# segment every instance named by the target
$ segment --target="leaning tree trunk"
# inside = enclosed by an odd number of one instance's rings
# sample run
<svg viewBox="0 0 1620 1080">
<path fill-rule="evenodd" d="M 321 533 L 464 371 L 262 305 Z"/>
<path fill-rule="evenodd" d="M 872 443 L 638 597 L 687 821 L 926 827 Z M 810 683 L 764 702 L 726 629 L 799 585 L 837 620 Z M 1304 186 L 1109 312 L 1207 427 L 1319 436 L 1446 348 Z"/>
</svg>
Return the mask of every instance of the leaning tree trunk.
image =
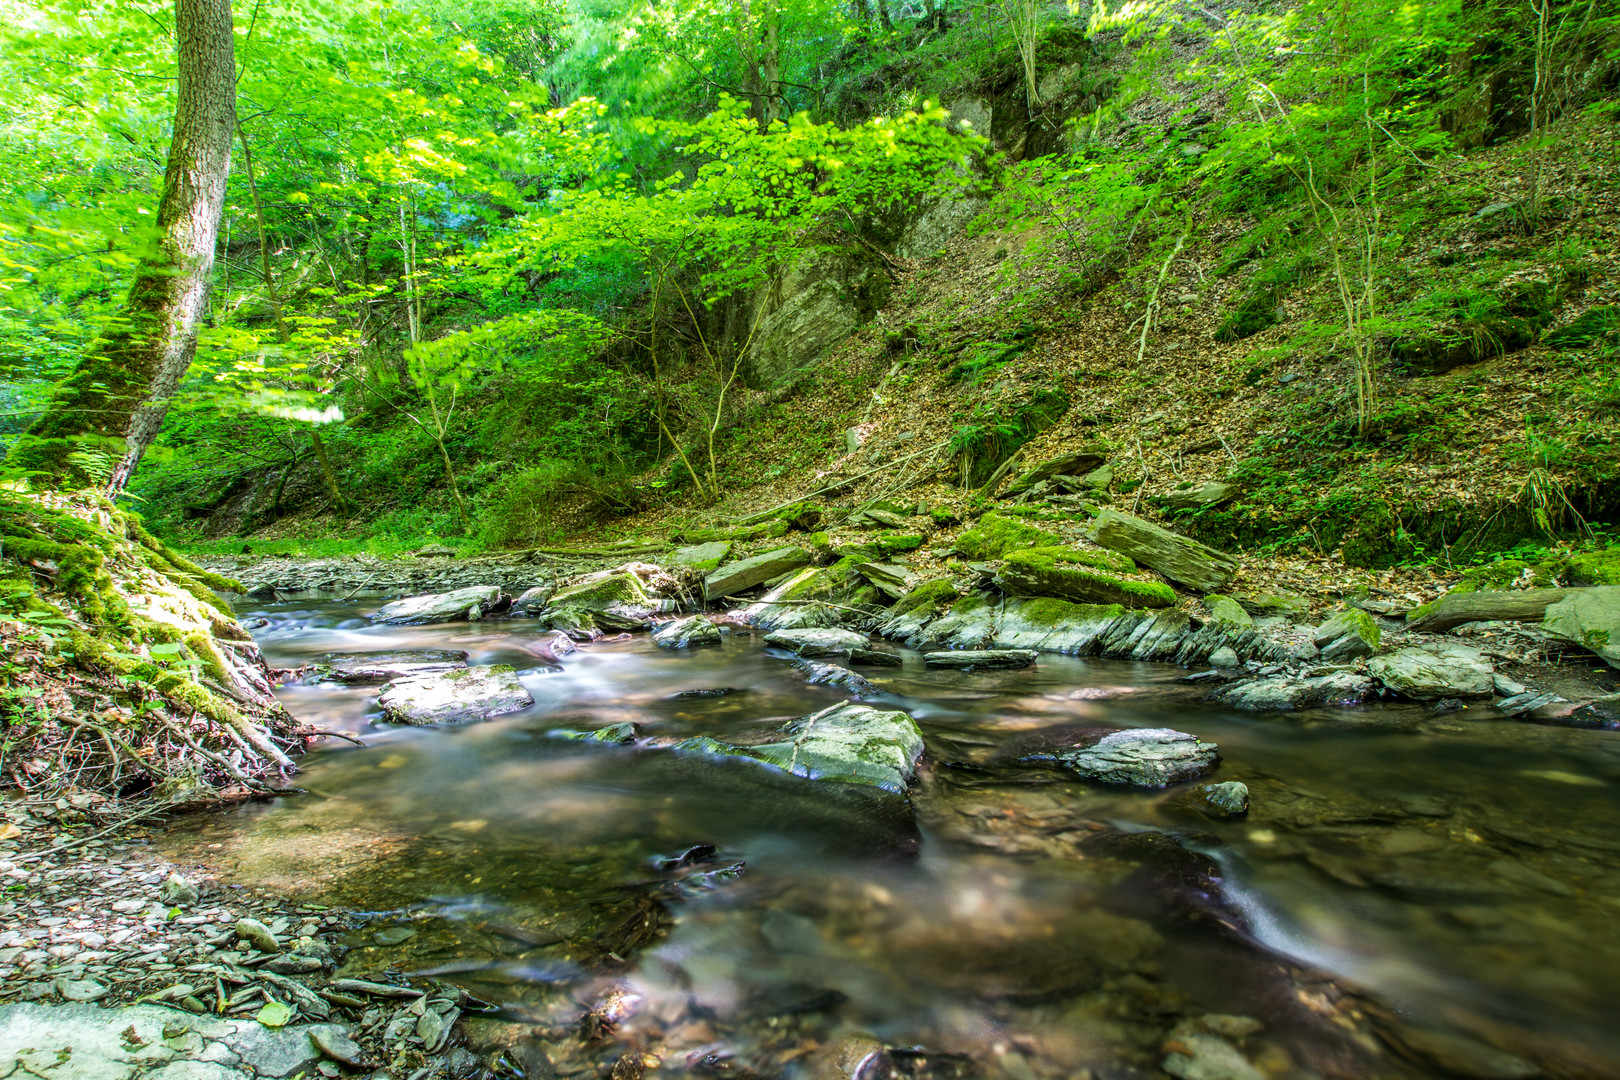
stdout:
<svg viewBox="0 0 1620 1080">
<path fill-rule="evenodd" d="M 178 102 L 153 247 L 143 256 L 123 309 L 67 379 L 55 388 L 45 412 L 13 450 L 9 462 L 61 480 L 73 471 L 67 457 L 77 449 L 115 448 L 123 454 L 106 483 L 110 494 L 121 492 L 157 433 L 172 398 L 195 353 L 199 324 L 207 305 L 218 230 L 225 197 L 235 123 L 235 67 L 230 0 L 177 0 Z"/>
</svg>

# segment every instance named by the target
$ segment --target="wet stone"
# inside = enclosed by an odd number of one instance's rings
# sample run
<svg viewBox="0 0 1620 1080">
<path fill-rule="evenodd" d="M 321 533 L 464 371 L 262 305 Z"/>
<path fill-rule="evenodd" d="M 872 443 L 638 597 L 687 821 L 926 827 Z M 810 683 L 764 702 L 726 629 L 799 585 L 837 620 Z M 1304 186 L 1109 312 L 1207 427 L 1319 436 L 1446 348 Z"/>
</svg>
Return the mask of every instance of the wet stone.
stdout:
<svg viewBox="0 0 1620 1080">
<path fill-rule="evenodd" d="M 1204 742 L 1193 735 L 1167 728 L 1118 730 L 1103 736 L 1093 745 L 1081 749 L 1058 751 L 1049 755 L 1035 755 L 1029 760 L 1050 760 L 1083 778 L 1104 783 L 1144 787 L 1161 787 L 1199 777 L 1213 770 L 1219 759 L 1217 745 Z"/>
<path fill-rule="evenodd" d="M 1037 661 L 1038 651 L 1030 649 L 965 649 L 940 651 L 926 653 L 924 659 L 927 666 L 966 669 L 1014 669 L 1028 667 Z"/>
<path fill-rule="evenodd" d="M 1249 811 L 1250 798 L 1248 786 L 1236 780 L 1217 784 L 1206 785 L 1198 789 L 1205 812 L 1224 817 L 1233 817 L 1245 815 Z"/>
</svg>

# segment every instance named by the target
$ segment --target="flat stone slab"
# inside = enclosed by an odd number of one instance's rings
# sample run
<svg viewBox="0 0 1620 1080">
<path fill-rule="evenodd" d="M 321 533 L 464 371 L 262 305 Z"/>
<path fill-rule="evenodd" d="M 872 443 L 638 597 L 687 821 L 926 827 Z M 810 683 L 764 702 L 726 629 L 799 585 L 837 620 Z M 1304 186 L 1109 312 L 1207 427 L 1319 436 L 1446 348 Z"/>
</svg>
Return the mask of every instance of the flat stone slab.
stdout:
<svg viewBox="0 0 1620 1080">
<path fill-rule="evenodd" d="M 529 708 L 534 704 L 533 698 L 518 679 L 513 668 L 504 664 L 486 667 L 473 667 L 396 681 L 385 686 L 379 700 L 387 720 L 394 723 L 428 726 L 468 723 Z"/>
<path fill-rule="evenodd" d="M 653 643 L 661 648 L 676 649 L 721 643 L 723 639 L 720 627 L 707 617 L 700 614 L 672 621 L 655 629 L 652 635 Z"/>
<path fill-rule="evenodd" d="M 809 564 L 811 560 L 809 553 L 796 546 L 787 546 L 726 564 L 709 574 L 705 580 L 705 600 L 714 600 L 737 593 Z"/>
<path fill-rule="evenodd" d="M 1177 582 L 1204 592 L 1220 592 L 1231 582 L 1240 566 L 1232 557 L 1216 549 L 1120 511 L 1105 509 L 1098 514 L 1091 530 L 1091 539 L 1100 546 L 1119 552 Z"/>
<path fill-rule="evenodd" d="M 389 651 L 323 654 L 314 658 L 315 675 L 319 680 L 354 685 L 382 684 L 393 680 L 443 672 L 467 666 L 468 653 L 460 650 L 399 650 Z"/>
<path fill-rule="evenodd" d="M 744 746 L 726 743 L 704 736 L 683 740 L 670 748 L 678 751 L 754 759 L 808 779 L 867 785 L 900 794 L 913 782 L 924 745 L 919 728 L 908 713 L 845 702 L 788 723 L 779 732 L 781 739 L 761 745 Z"/>
<path fill-rule="evenodd" d="M 715 571 L 729 555 L 733 546 L 733 540 L 716 540 L 705 543 L 678 548 L 670 556 L 670 564 L 688 567 L 707 573 Z"/>
<path fill-rule="evenodd" d="M 1028 667 L 1035 662 L 1039 652 L 1031 649 L 965 649 L 929 652 L 924 655 L 925 665 L 931 667 L 1013 669 Z"/>
<path fill-rule="evenodd" d="M 846 668 L 836 665 L 813 660 L 801 660 L 794 665 L 804 672 L 808 683 L 837 687 L 845 690 L 855 698 L 870 697 L 877 693 L 876 687 L 861 675 Z"/>
<path fill-rule="evenodd" d="M 776 630 L 764 638 L 765 644 L 785 649 L 803 657 L 838 656 L 847 655 L 854 650 L 869 648 L 869 640 L 865 635 L 840 628 L 796 628 Z"/>
<path fill-rule="evenodd" d="M 1142 787 L 1161 787 L 1197 778 L 1211 772 L 1219 761 L 1217 744 L 1204 742 L 1191 734 L 1166 728 L 1122 730 L 1108 734 L 1089 747 L 1052 753 L 1050 759 L 1080 777 L 1104 783 Z"/>
<path fill-rule="evenodd" d="M 276 1080 L 310 1072 L 322 1056 L 312 1040 L 312 1033 L 343 1038 L 343 1026 L 330 1024 L 268 1028 L 252 1020 L 220 1019 L 154 1005 L 130 1005 L 106 1010 L 90 1004 L 49 1005 L 20 1003 L 0 1007 L 0 1061 L 17 1070 L 13 1075 L 68 1080 L 246 1080 L 253 1077 Z"/>
<path fill-rule="evenodd" d="M 1620 668 L 1620 586 L 1602 586 L 1570 590 L 1564 598 L 1546 608 L 1543 627 L 1555 636 L 1582 646 L 1600 657 L 1613 668 Z"/>
<path fill-rule="evenodd" d="M 1388 688 L 1414 701 L 1433 701 L 1448 698 L 1488 697 L 1495 693 L 1494 667 L 1478 649 L 1456 643 L 1438 643 L 1431 645 L 1405 648 L 1375 657 L 1367 663 L 1369 672 Z"/>
<path fill-rule="evenodd" d="M 1338 672 L 1305 678 L 1284 676 L 1231 683 L 1216 690 L 1210 696 L 1211 700 L 1247 711 L 1280 711 L 1314 706 L 1351 705 L 1364 701 L 1375 689 L 1373 679 L 1350 672 Z"/>
<path fill-rule="evenodd" d="M 490 610 L 501 598 L 501 590 L 495 586 L 474 586 L 445 593 L 427 594 L 406 598 L 386 604 L 371 616 L 371 621 L 399 625 L 419 625 L 468 620 L 470 611 L 476 609 L 480 616 Z"/>
</svg>

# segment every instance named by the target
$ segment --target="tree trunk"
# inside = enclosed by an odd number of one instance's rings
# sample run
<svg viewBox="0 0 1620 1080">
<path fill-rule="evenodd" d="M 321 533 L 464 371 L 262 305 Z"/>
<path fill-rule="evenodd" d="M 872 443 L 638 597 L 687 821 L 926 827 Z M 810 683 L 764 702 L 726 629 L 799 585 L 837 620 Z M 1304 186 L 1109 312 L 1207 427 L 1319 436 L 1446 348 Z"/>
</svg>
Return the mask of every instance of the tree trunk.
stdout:
<svg viewBox="0 0 1620 1080">
<path fill-rule="evenodd" d="M 66 458 L 80 446 L 116 446 L 123 455 L 106 487 L 114 497 L 123 489 L 161 425 L 167 406 L 195 353 L 199 323 L 206 309 L 235 127 L 235 63 L 229 0 L 177 0 L 178 100 L 153 248 L 143 257 L 123 309 L 67 379 L 54 389 L 46 411 L 14 449 L 10 462 L 64 480 L 72 470 Z"/>
<path fill-rule="evenodd" d="M 781 22 L 780 0 L 762 0 L 764 9 L 762 13 L 762 64 L 763 98 L 761 114 L 763 131 L 767 130 L 777 120 L 782 118 L 784 102 L 780 70 L 781 66 L 780 26 Z"/>
<path fill-rule="evenodd" d="M 1406 629 L 1413 632 L 1441 632 L 1464 623 L 1478 621 L 1541 621 L 1548 607 L 1577 591 L 1566 588 L 1543 588 L 1526 590 L 1492 591 L 1448 595 L 1435 602 L 1425 614 L 1407 624 Z"/>
</svg>

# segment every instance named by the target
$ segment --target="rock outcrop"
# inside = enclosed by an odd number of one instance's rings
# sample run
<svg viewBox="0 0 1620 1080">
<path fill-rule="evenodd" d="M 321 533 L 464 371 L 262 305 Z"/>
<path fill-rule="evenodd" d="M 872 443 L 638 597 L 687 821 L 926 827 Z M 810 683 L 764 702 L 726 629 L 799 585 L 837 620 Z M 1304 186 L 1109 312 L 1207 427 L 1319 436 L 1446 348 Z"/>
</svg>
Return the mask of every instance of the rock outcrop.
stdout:
<svg viewBox="0 0 1620 1080">
<path fill-rule="evenodd" d="M 1450 698 L 1475 698 L 1491 696 L 1495 691 L 1494 668 L 1478 649 L 1456 643 L 1438 642 L 1433 644 L 1400 649 L 1373 658 L 1368 665 L 1369 672 L 1387 688 L 1415 701 L 1434 701 Z"/>
<path fill-rule="evenodd" d="M 1099 513 L 1090 530 L 1091 539 L 1101 546 L 1121 553 L 1174 581 L 1203 592 L 1219 592 L 1229 584 L 1239 569 L 1238 563 L 1226 553 L 1123 512 L 1106 509 Z"/>
<path fill-rule="evenodd" d="M 1543 623 L 1544 628 L 1558 638 L 1574 643 L 1596 654 L 1612 667 L 1620 668 L 1620 586 L 1600 586 L 1571 590 L 1566 596 L 1547 608 Z"/>
</svg>

